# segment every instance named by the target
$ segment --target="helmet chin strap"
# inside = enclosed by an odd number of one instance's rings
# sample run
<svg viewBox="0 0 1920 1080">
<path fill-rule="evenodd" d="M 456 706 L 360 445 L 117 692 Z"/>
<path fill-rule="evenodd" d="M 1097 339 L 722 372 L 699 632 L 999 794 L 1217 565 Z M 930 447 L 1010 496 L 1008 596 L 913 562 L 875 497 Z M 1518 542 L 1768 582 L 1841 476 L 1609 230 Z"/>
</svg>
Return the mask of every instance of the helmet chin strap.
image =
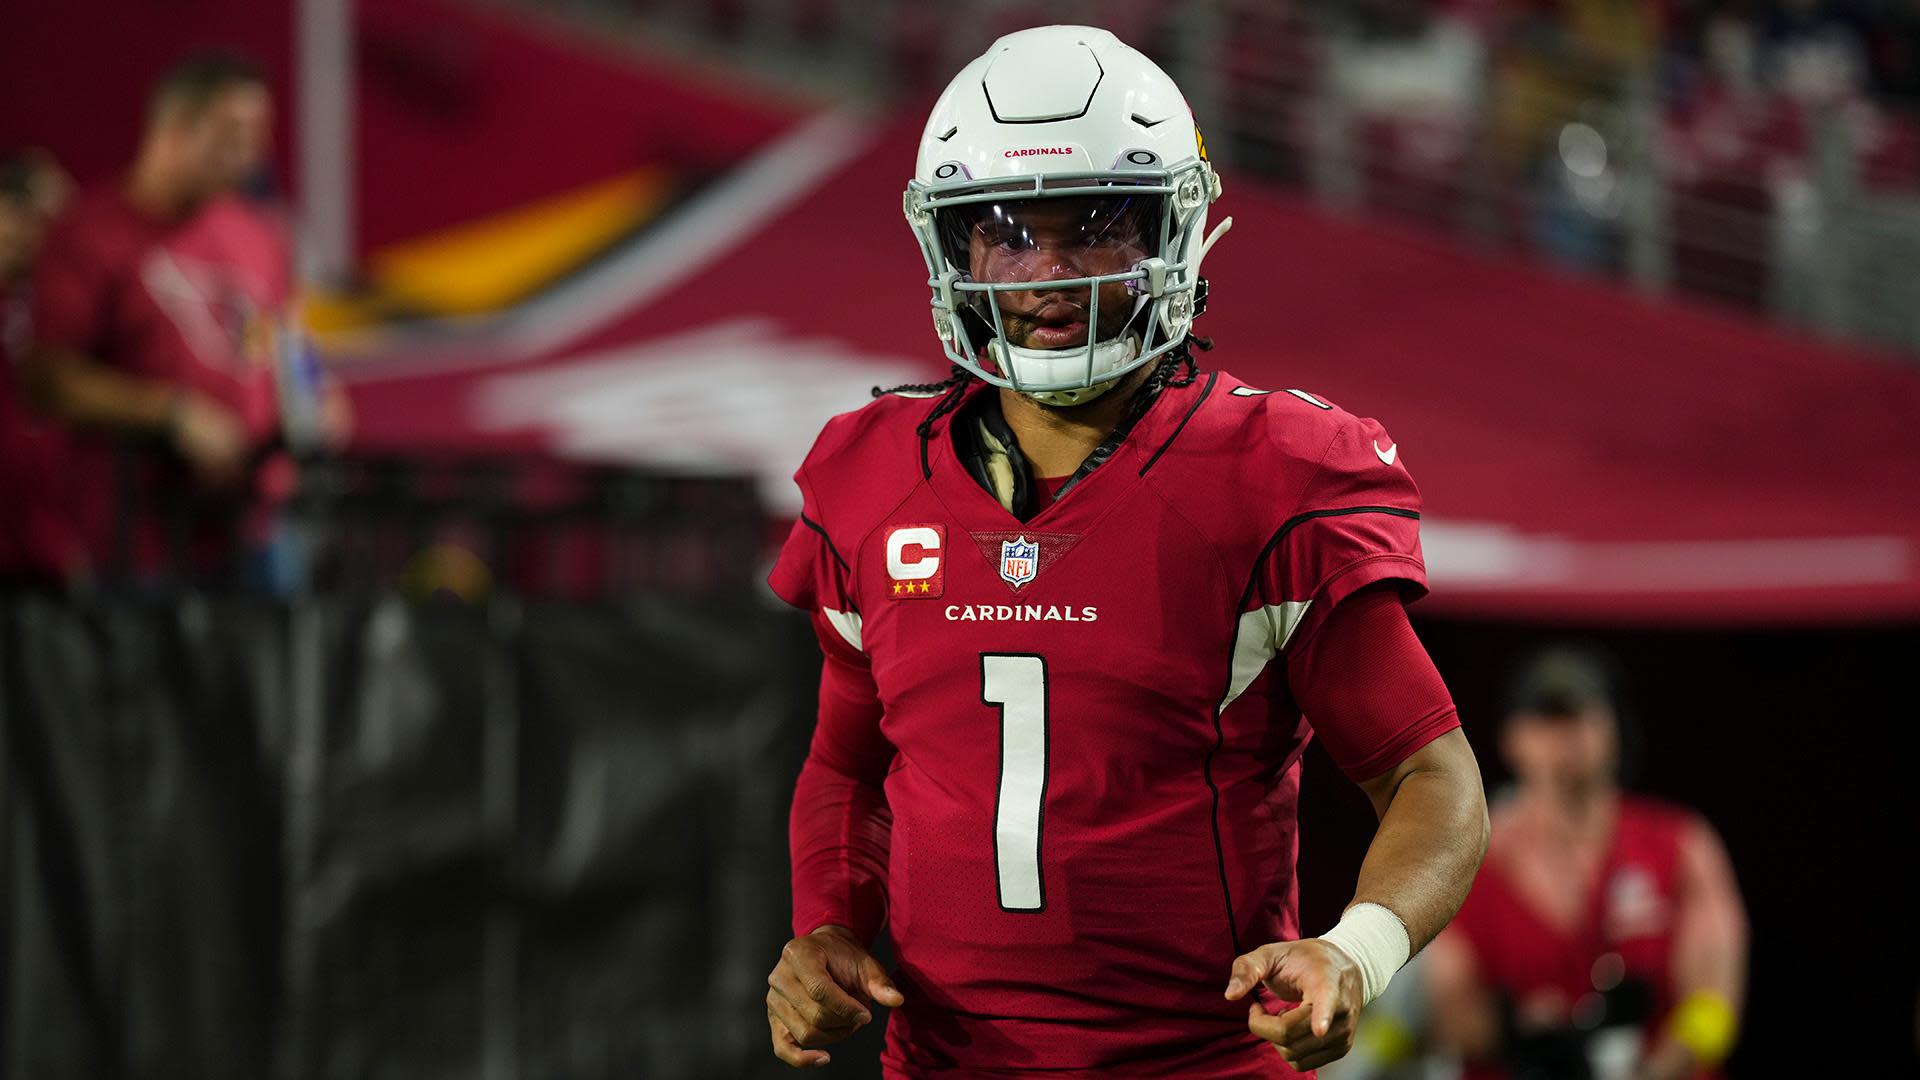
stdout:
<svg viewBox="0 0 1920 1080">
<path fill-rule="evenodd" d="M 1006 345 L 997 340 L 988 344 L 988 350 L 996 364 L 1008 371 L 1013 365 L 1045 372 L 1069 358 L 1078 361 L 1084 354 L 1080 348 L 1045 350 Z M 1122 337 L 1095 345 L 1093 351 L 1093 369 L 1096 375 L 1122 367 L 1139 354 L 1141 338 L 1133 332 Z M 1050 406 L 1070 406 L 1088 403 L 1110 391 L 1120 380 L 1109 377 L 1084 388 L 1043 391 L 1021 391 L 1031 399 Z M 1031 381 L 1055 381 L 1044 376 Z"/>
</svg>

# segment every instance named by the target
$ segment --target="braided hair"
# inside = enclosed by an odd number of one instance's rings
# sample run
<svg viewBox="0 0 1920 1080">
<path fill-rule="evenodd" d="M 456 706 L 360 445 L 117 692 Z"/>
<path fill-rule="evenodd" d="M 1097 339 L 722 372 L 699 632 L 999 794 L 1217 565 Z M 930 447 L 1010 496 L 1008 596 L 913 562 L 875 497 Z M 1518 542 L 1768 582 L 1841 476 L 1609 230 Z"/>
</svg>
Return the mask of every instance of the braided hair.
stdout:
<svg viewBox="0 0 1920 1080">
<path fill-rule="evenodd" d="M 916 428 L 916 433 L 923 443 L 931 437 L 932 425 L 941 417 L 954 410 L 964 398 L 969 384 L 977 378 L 966 369 L 954 364 L 947 378 L 936 382 L 903 384 L 889 388 L 875 386 L 870 390 L 874 399 L 891 394 L 929 395 L 940 394 L 942 398 Z"/>
<path fill-rule="evenodd" d="M 1160 358 L 1133 396 L 1114 433 L 1116 437 L 1123 437 L 1143 416 L 1163 389 L 1188 387 L 1197 379 L 1198 366 L 1189 346 L 1189 342 L 1206 352 L 1213 347 L 1211 339 L 1189 337 L 1181 341 Z"/>
</svg>

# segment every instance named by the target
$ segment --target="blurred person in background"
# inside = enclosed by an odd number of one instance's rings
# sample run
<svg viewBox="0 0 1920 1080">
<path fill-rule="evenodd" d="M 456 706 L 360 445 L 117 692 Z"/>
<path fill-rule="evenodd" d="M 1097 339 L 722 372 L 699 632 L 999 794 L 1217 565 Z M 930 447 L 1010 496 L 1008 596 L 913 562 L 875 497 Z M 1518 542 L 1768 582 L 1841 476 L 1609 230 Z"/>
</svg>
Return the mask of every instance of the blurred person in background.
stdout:
<svg viewBox="0 0 1920 1080">
<path fill-rule="evenodd" d="M 62 210 L 71 193 L 71 180 L 55 159 L 43 150 L 29 149 L 0 157 L 0 583 L 44 583 L 68 577 L 62 562 L 77 548 L 69 534 L 70 516 L 60 504 L 65 488 L 43 482 L 60 468 L 63 440 L 59 431 L 29 412 L 22 398 L 18 367 L 30 344 L 30 279 L 48 223 Z"/>
<path fill-rule="evenodd" d="M 1730 861 L 1713 827 L 1690 810 L 1621 791 L 1622 707 L 1612 664 L 1598 651 L 1565 645 L 1543 651 L 1523 667 L 1513 685 L 1499 747 L 1516 780 L 1510 792 L 1495 803 L 1490 851 L 1459 917 L 1427 951 L 1424 967 L 1435 1036 L 1463 1060 L 1465 1080 L 1626 1080 L 1675 1080 L 1713 1076 L 1735 1043 L 1747 968 L 1747 921 Z"/>
<path fill-rule="evenodd" d="M 272 509 L 292 488 L 292 465 L 284 450 L 284 370 L 289 353 L 304 357 L 292 317 L 293 281 L 289 237 L 279 216 L 240 196 L 262 173 L 270 141 L 272 101 L 261 70 L 244 57 L 207 52 L 190 57 L 163 74 L 151 96 L 144 135 L 129 173 L 85 191 L 51 229 L 34 279 L 31 347 L 24 376 L 36 406 L 72 433 L 68 470 L 44 478 L 74 495 L 74 531 L 81 549 L 65 561 L 79 582 L 91 577 L 149 582 L 168 579 L 241 581 L 273 593 L 293 587 L 300 570 Z M 346 432 L 345 399 L 335 387 L 307 378 L 320 430 L 335 441 Z"/>
</svg>

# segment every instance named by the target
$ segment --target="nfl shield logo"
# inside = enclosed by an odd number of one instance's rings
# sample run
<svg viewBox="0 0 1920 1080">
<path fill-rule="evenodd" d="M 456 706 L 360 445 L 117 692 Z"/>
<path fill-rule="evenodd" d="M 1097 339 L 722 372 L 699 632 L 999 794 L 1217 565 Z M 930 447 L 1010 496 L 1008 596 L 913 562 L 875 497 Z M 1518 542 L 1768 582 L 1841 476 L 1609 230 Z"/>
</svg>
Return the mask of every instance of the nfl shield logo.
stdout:
<svg viewBox="0 0 1920 1080">
<path fill-rule="evenodd" d="M 1016 539 L 1002 542 L 1001 548 L 1000 575 L 1011 585 L 1017 588 L 1030 582 L 1036 577 L 1039 550 L 1037 543 L 1031 542 L 1023 535 Z"/>
</svg>

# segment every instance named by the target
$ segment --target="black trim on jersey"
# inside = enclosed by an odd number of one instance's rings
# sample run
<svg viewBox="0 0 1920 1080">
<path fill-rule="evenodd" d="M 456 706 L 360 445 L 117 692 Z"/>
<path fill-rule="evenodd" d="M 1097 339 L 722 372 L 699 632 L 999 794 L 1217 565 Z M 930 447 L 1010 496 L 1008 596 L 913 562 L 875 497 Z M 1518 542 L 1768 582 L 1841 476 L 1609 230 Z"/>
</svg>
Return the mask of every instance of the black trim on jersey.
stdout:
<svg viewBox="0 0 1920 1080">
<path fill-rule="evenodd" d="M 1253 564 L 1247 585 L 1233 614 L 1234 628 L 1229 640 L 1225 680 L 1219 700 L 1224 702 L 1232 684 L 1234 659 L 1239 638 L 1239 621 L 1254 593 L 1262 567 L 1276 548 L 1294 528 L 1307 521 L 1319 518 L 1377 512 L 1419 521 L 1419 512 L 1402 508 L 1378 506 L 1353 507 L 1303 512 L 1284 521 L 1262 549 Z M 1233 949 L 1236 957 L 1243 951 L 1238 935 L 1237 920 L 1234 915 L 1219 820 L 1220 791 L 1211 774 L 1212 761 L 1224 744 L 1224 730 L 1220 720 L 1225 709 L 1216 707 L 1213 720 L 1216 737 L 1203 762 L 1203 775 L 1212 795 L 1211 823 L 1217 863 Z"/>
<path fill-rule="evenodd" d="M 1360 506 L 1355 507 L 1304 512 L 1286 520 L 1263 548 L 1256 559 L 1246 588 L 1242 595 L 1239 606 L 1243 611 L 1252 596 L 1260 568 L 1278 545 L 1295 527 L 1309 520 L 1327 517 L 1346 516 L 1364 513 L 1381 513 L 1416 520 L 1420 519 L 1420 512 L 1402 508 L 1379 506 Z M 1236 610 L 1235 617 L 1236 621 L 1241 612 Z"/>
<path fill-rule="evenodd" d="M 1043 913 L 1046 909 L 1046 890 L 1043 858 L 1046 796 L 1050 778 L 1051 737 L 1050 682 L 1045 657 L 1032 653 L 981 652 L 981 701 L 998 712 L 1000 721 L 996 735 L 999 748 L 1000 769 L 997 777 L 994 810 L 990 824 L 996 883 L 996 901 L 1001 911 L 1011 914 L 1030 915 Z M 986 699 L 985 661 L 990 657 L 1029 658 L 1039 661 L 1041 666 L 1042 754 L 1042 781 L 1036 825 L 1036 882 L 1039 892 L 1040 904 L 1034 908 L 1011 908 L 1006 906 L 1001 890 L 998 841 L 998 814 L 1004 780 L 1005 756 L 1005 703 Z"/>
<path fill-rule="evenodd" d="M 1142 467 L 1138 473 L 1143 477 L 1168 449 L 1210 394 L 1216 383 L 1219 371 L 1209 372 L 1208 380 L 1196 400 L 1164 443 L 1154 453 Z"/>
<path fill-rule="evenodd" d="M 929 454 L 929 447 L 935 422 L 960 407 L 969 394 L 972 377 L 956 367 L 956 374 L 943 384 L 929 384 L 944 387 L 944 392 L 940 394 L 938 400 L 916 427 L 915 432 L 918 438 L 920 462 L 923 480 L 930 480 L 932 476 Z"/>
<path fill-rule="evenodd" d="M 1131 436 L 1133 429 L 1139 424 L 1168 388 L 1150 378 L 1136 393 L 1151 394 L 1150 398 L 1137 414 L 1124 415 L 1116 429 L 1092 451 L 1076 470 L 1054 494 L 1055 503 L 1063 498 L 1081 482 L 1109 460 Z"/>
<path fill-rule="evenodd" d="M 823 527 L 806 516 L 803 511 L 799 516 L 799 520 L 806 526 L 819 534 L 829 551 L 838 563 L 843 572 L 851 569 L 849 564 L 840 554 L 826 531 Z"/>
</svg>

